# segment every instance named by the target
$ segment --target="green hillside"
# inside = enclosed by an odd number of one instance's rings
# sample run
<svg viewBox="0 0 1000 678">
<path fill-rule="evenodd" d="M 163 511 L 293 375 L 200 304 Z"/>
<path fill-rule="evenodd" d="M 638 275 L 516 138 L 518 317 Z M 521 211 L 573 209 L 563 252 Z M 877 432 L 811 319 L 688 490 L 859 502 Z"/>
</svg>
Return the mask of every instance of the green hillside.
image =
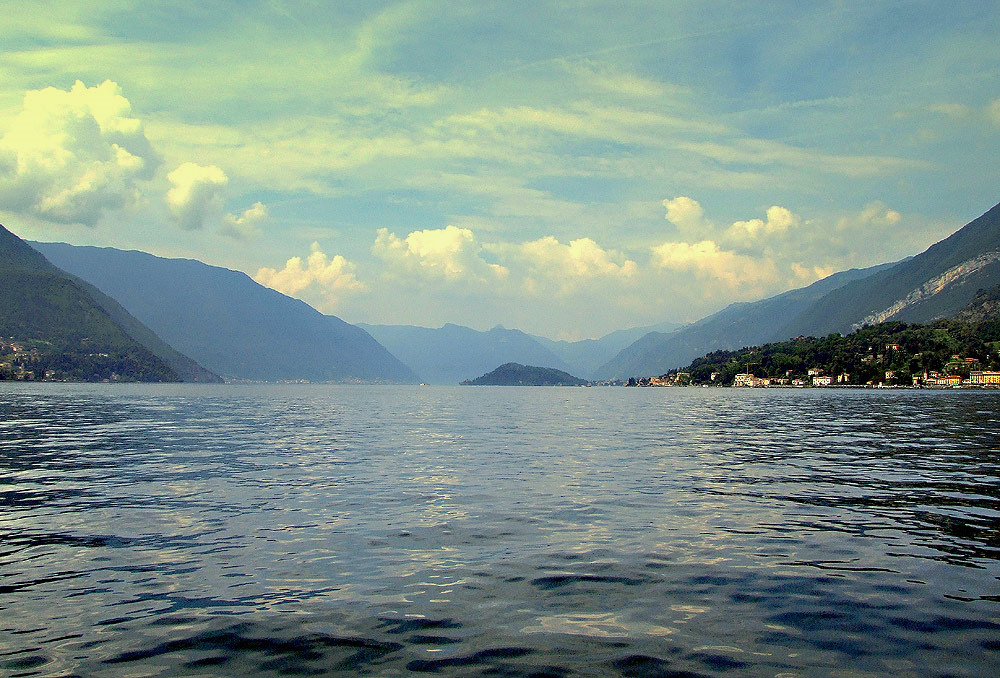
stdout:
<svg viewBox="0 0 1000 678">
<path fill-rule="evenodd" d="M 807 379 L 810 370 L 833 377 L 836 383 L 845 385 L 888 384 L 911 385 L 913 376 L 935 373 L 968 377 L 971 370 L 1000 370 L 1000 321 L 994 319 L 975 323 L 941 319 L 930 325 L 889 322 L 863 328 L 846 336 L 834 334 L 822 338 L 804 337 L 731 351 L 716 351 L 695 360 L 680 372 L 688 373 L 691 384 L 709 384 L 732 385 L 737 374 L 751 373 L 758 378 Z"/>
<path fill-rule="evenodd" d="M 180 381 L 180 375 L 163 361 L 131 337 L 86 291 L 81 283 L 52 265 L 40 254 L 0 225 L 0 322 L 0 379 L 41 379 L 45 377 L 78 381 L 120 380 L 125 381 Z"/>
<path fill-rule="evenodd" d="M 991 320 L 1000 320 L 1000 284 L 990 288 L 978 290 L 972 301 L 967 307 L 954 316 L 954 320 L 971 323 L 980 323 Z"/>
</svg>

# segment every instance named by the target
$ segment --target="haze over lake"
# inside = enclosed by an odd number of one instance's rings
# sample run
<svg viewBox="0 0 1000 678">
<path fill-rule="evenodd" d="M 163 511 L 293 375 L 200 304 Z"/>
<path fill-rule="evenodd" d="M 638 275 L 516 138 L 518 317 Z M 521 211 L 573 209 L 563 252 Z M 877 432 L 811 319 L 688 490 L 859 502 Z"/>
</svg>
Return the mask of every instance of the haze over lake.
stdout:
<svg viewBox="0 0 1000 678">
<path fill-rule="evenodd" d="M 407 674 L 536 676 L 805 675 L 995 676 L 1000 662 L 998 392 L 797 390 L 1 384 L 0 389 L 0 674 L 29 676 Z"/>
</svg>

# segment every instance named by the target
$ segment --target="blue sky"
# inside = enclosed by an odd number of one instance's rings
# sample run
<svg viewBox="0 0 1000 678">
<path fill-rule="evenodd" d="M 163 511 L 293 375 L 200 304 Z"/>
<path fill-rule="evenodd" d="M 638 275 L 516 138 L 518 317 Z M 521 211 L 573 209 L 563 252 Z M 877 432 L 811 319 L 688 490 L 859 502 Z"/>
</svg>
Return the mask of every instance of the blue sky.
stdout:
<svg viewBox="0 0 1000 678">
<path fill-rule="evenodd" d="M 145 250 L 233 268 L 349 321 L 431 325 L 455 322 L 483 329 L 500 324 L 558 338 L 595 337 L 620 327 L 696 319 L 733 301 L 755 299 L 809 283 L 831 272 L 915 255 L 999 201 L 1000 101 L 1000 7 L 994 2 L 593 2 L 266 2 L 252 3 L 62 2 L 0 5 L 4 18 L 0 59 L 0 220 L 24 238 Z"/>
</svg>

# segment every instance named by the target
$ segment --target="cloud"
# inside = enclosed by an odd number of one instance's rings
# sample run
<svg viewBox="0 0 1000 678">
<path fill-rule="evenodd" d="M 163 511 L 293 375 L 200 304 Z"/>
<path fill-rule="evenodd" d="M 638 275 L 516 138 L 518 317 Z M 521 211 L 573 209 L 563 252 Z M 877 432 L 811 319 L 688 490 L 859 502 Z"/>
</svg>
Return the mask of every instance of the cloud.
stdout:
<svg viewBox="0 0 1000 678">
<path fill-rule="evenodd" d="M 792 263 L 792 271 L 794 278 L 803 285 L 807 285 L 819 279 L 825 278 L 837 272 L 836 268 L 832 266 L 816 265 L 811 266 L 805 265 L 799 262 Z"/>
<path fill-rule="evenodd" d="M 219 233 L 235 239 L 247 239 L 256 237 L 260 235 L 259 226 L 267 220 L 269 215 L 267 207 L 262 203 L 258 201 L 240 215 L 226 214 L 223 218 L 223 223 Z"/>
<path fill-rule="evenodd" d="M 604 249 L 590 238 L 575 239 L 564 245 L 552 236 L 547 236 L 537 240 L 516 244 L 496 244 L 486 246 L 490 250 L 496 252 L 511 271 L 511 277 L 519 280 L 523 290 L 533 293 L 548 293 L 567 294 L 591 282 L 626 281 L 634 277 L 638 270 L 637 264 L 619 252 Z"/>
<path fill-rule="evenodd" d="M 628 276 L 634 274 L 636 267 L 635 262 L 624 258 L 622 254 L 602 249 L 596 242 L 589 238 L 583 238 L 570 241 L 567 245 L 561 244 L 555 237 L 548 236 L 541 239 L 525 243 L 520 248 L 523 253 L 534 262 L 537 267 L 553 270 L 559 275 L 573 277 L 586 278 L 610 276 Z"/>
<path fill-rule="evenodd" d="M 959 123 L 980 123 L 984 120 L 989 124 L 1000 126 L 1000 99 L 995 99 L 981 107 L 952 102 L 941 102 L 926 106 L 924 110 L 939 114 Z"/>
<path fill-rule="evenodd" d="M 318 306 L 322 306 L 324 310 L 333 310 L 345 296 L 366 290 L 366 286 L 356 278 L 354 264 L 340 255 L 336 255 L 331 259 L 322 251 L 318 241 L 311 244 L 311 252 L 305 261 L 300 257 L 293 257 L 287 260 L 284 268 L 280 270 L 264 267 L 260 268 L 253 279 L 260 284 L 290 296 L 296 296 L 306 291 L 319 300 Z"/>
<path fill-rule="evenodd" d="M 577 61 L 560 60 L 562 67 L 569 73 L 579 78 L 583 83 L 591 88 L 628 96 L 646 98 L 663 96 L 668 88 L 662 83 L 641 77 L 633 73 L 611 68 L 605 65 L 597 63 L 590 59 L 584 59 Z"/>
<path fill-rule="evenodd" d="M 723 249 L 713 240 L 703 240 L 695 243 L 679 242 L 667 242 L 652 248 L 653 260 L 654 265 L 664 269 L 691 272 L 701 277 L 712 279 L 735 291 L 750 286 L 755 287 L 776 282 L 779 276 L 773 263 L 767 260 L 754 258 Z"/>
<path fill-rule="evenodd" d="M 852 223 L 866 227 L 878 226 L 879 227 L 894 227 L 899 223 L 902 217 L 899 212 L 890 208 L 880 201 L 876 201 L 865 206 L 860 213 L 852 218 L 845 218 L 840 220 L 839 225 L 844 226 Z"/>
<path fill-rule="evenodd" d="M 489 263 L 480 256 L 482 249 L 471 230 L 450 225 L 443 229 L 429 229 L 411 232 L 404 240 L 384 228 L 379 229 L 371 251 L 376 256 L 397 268 L 393 272 L 403 270 L 433 279 L 486 282 L 501 279 L 507 275 L 507 269 L 497 264 Z"/>
<path fill-rule="evenodd" d="M 940 231 L 918 219 L 906 218 L 880 200 L 871 202 L 858 211 L 815 215 L 807 219 L 783 206 L 773 205 L 767 209 L 765 217 L 736 221 L 725 227 L 705 218 L 702 206 L 690 197 L 664 201 L 668 218 L 684 226 L 676 240 L 652 248 L 654 265 L 663 270 L 684 270 L 695 273 L 719 289 L 738 294 L 748 290 L 771 294 L 812 282 L 836 270 L 882 263 L 920 251 L 940 237 Z M 863 242 L 880 242 L 879 248 L 859 247 Z"/>
<path fill-rule="evenodd" d="M 772 240 L 796 230 L 804 223 L 800 217 L 785 207 L 774 205 L 766 209 L 766 219 L 758 218 L 733 222 L 730 227 L 724 229 L 712 221 L 705 218 L 704 209 L 698 201 L 686 196 L 679 197 L 661 202 L 667 210 L 666 219 L 676 226 L 682 239 L 690 242 L 696 239 L 702 242 L 715 241 L 729 247 L 760 249 L 769 246 Z"/>
<path fill-rule="evenodd" d="M 891 242 L 893 237 L 911 229 L 899 229 L 902 219 L 901 214 L 880 201 L 875 201 L 864 206 L 859 212 L 851 213 L 837 217 L 833 222 L 832 227 L 825 229 L 821 237 L 828 247 L 839 247 L 846 252 L 858 252 L 856 242 Z"/>
<path fill-rule="evenodd" d="M 709 229 L 710 225 L 704 218 L 704 210 L 698 201 L 686 196 L 681 196 L 661 201 L 667 211 L 665 218 L 677 227 L 680 232 L 685 235 L 700 234 Z"/>
<path fill-rule="evenodd" d="M 743 244 L 754 244 L 763 238 L 786 233 L 802 225 L 802 219 L 786 208 L 776 205 L 768 208 L 766 212 L 766 220 L 756 219 L 734 222 L 727 232 L 727 239 L 733 242 Z"/>
<path fill-rule="evenodd" d="M 926 110 L 943 115 L 949 118 L 959 120 L 967 118 L 972 114 L 972 109 L 968 106 L 963 104 L 950 102 L 941 102 L 926 106 Z"/>
<path fill-rule="evenodd" d="M 865 155 L 839 155 L 762 138 L 739 137 L 709 141 L 678 142 L 676 148 L 727 165 L 746 165 L 763 168 L 780 168 L 840 175 L 844 177 L 858 178 L 892 174 L 910 170 L 929 169 L 934 166 L 927 161 L 889 156 Z"/>
<path fill-rule="evenodd" d="M 141 200 L 140 181 L 150 179 L 160 161 L 145 134 L 141 121 L 131 116 L 131 106 L 116 83 L 108 80 L 90 89 L 79 80 L 67 92 L 53 87 L 29 91 L 24 95 L 22 108 L 0 140 L 0 205 L 7 209 L 37 216 L 50 221 L 95 226 L 105 211 L 133 206 Z"/>
<path fill-rule="evenodd" d="M 173 187 L 167 191 L 166 200 L 172 216 L 181 227 L 187 230 L 197 230 L 202 228 L 206 219 L 210 215 L 221 212 L 222 201 L 221 189 L 227 185 L 229 179 L 220 168 L 214 165 L 202 166 L 187 161 L 179 166 L 166 176 Z"/>
</svg>

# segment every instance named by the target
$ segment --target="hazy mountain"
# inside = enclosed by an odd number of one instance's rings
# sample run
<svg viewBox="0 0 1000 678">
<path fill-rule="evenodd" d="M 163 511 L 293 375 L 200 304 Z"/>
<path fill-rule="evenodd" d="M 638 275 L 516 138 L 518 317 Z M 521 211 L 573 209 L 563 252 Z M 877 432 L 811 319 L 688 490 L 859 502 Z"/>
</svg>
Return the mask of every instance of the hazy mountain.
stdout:
<svg viewBox="0 0 1000 678">
<path fill-rule="evenodd" d="M 107 379 L 115 375 L 124 380 L 151 381 L 179 381 L 183 378 L 209 380 L 215 377 L 168 347 L 119 306 L 86 283 L 59 269 L 21 239 L 0 225 L 0 333 L 0 337 L 14 340 L 21 346 L 34 348 L 37 352 L 32 371 L 50 369 L 67 378 L 89 380 Z"/>
<path fill-rule="evenodd" d="M 540 344 L 551 351 L 569 365 L 573 372 L 591 378 L 595 377 L 598 369 L 609 361 L 623 349 L 651 332 L 670 333 L 684 325 L 680 323 L 665 322 L 655 325 L 617 330 L 597 339 L 590 339 L 571 342 L 553 340 L 543 337 L 531 335 Z"/>
<path fill-rule="evenodd" d="M 692 324 L 670 333 L 652 332 L 624 349 L 596 372 L 597 378 L 605 379 L 657 375 L 689 363 L 694 359 L 714 350 L 730 350 L 789 338 L 786 327 L 789 321 L 805 311 L 831 291 L 854 281 L 863 279 L 898 264 L 887 264 L 865 269 L 853 269 L 831 275 L 806 287 L 793 290 L 760 301 L 735 303 L 718 312 Z"/>
<path fill-rule="evenodd" d="M 183 382 L 222 383 L 223 379 L 172 347 L 127 311 L 121 304 L 92 285 L 72 275 L 88 293 L 126 332 L 130 336 L 162 360 L 178 374 Z"/>
<path fill-rule="evenodd" d="M 191 260 L 161 258 L 141 252 L 37 242 L 33 245 L 58 266 L 88 281 L 113 298 L 168 343 L 215 372 L 229 378 L 267 381 L 284 380 L 417 382 L 416 376 L 363 330 L 332 316 L 326 316 L 304 303 L 257 284 L 245 274 Z"/>
<path fill-rule="evenodd" d="M 461 382 L 462 385 L 536 386 L 578 386 L 585 385 L 589 382 L 573 376 L 563 371 L 543 367 L 529 366 L 513 363 L 507 363 L 478 378 Z"/>
<path fill-rule="evenodd" d="M 571 369 L 565 362 L 530 336 L 518 330 L 511 330 L 498 326 L 486 332 L 448 323 L 439 329 L 404 325 L 380 325 L 358 324 L 428 383 L 452 384 L 481 375 L 502 363 L 513 362 L 544 366 L 566 371 Z"/>
<path fill-rule="evenodd" d="M 832 332 L 846 333 L 859 326 L 891 320 L 923 323 L 953 315 L 970 303 L 979 289 L 988 288 L 1000 283 L 1000 204 L 919 255 L 880 272 L 863 281 L 853 282 L 830 292 L 785 326 L 786 335 L 823 335 Z"/>
</svg>

